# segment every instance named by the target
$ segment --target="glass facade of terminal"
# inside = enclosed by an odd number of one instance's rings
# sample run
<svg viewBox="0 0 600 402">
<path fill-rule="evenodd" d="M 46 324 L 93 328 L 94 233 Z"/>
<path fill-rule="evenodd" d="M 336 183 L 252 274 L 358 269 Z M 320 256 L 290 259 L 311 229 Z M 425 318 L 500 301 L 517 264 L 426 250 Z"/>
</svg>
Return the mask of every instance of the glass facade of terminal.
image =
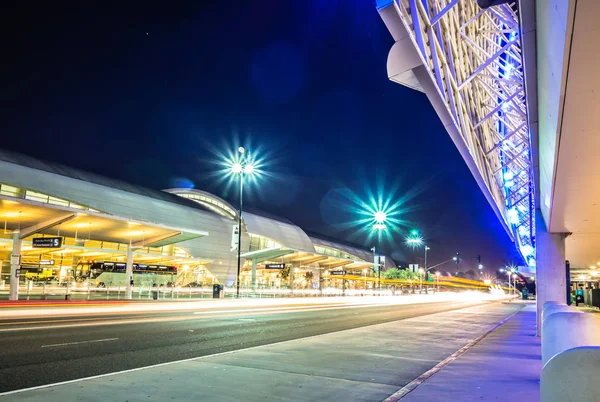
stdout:
<svg viewBox="0 0 600 402">
<path fill-rule="evenodd" d="M 0 183 L 0 195 L 11 197 L 24 199 L 48 204 L 83 210 L 88 210 L 98 212 L 100 211 L 69 201 L 38 192 L 32 191 L 9 185 Z"/>
</svg>

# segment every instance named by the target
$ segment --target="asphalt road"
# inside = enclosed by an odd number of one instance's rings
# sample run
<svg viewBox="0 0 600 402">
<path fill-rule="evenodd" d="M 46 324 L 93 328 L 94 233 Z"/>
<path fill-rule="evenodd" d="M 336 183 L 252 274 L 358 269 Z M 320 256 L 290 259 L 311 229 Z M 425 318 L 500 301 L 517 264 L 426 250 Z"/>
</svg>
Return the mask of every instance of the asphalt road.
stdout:
<svg viewBox="0 0 600 402">
<path fill-rule="evenodd" d="M 322 334 L 461 308 L 475 304 L 463 302 L 362 306 L 270 306 L 263 308 L 241 306 L 216 310 L 203 309 L 164 313 L 140 313 L 12 320 L 0 320 L 0 392 L 36 386 L 177 360 L 190 358 Z"/>
</svg>

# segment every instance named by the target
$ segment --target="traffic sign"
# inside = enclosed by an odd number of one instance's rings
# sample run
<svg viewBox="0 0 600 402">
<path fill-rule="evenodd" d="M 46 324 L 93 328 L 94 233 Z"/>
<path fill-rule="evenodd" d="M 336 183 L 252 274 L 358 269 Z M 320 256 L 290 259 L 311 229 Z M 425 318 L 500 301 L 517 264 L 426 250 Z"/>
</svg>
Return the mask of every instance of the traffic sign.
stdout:
<svg viewBox="0 0 600 402">
<path fill-rule="evenodd" d="M 283 269 L 285 268 L 285 264 L 283 263 L 276 263 L 274 264 L 265 264 L 265 269 Z"/>
<path fill-rule="evenodd" d="M 38 237 L 32 239 L 32 248 L 59 248 L 61 247 L 63 242 L 63 238 L 61 237 Z"/>
</svg>

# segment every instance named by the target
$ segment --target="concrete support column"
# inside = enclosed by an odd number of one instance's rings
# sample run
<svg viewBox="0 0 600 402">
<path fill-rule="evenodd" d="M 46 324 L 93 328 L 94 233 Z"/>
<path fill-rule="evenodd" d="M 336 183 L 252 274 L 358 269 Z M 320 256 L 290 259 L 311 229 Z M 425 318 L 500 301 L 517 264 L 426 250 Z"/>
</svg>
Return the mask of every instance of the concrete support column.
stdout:
<svg viewBox="0 0 600 402">
<path fill-rule="evenodd" d="M 74 273 L 76 269 L 78 264 L 81 259 L 82 258 L 76 255 L 73 255 L 72 260 L 72 269 Z M 75 241 L 75 245 L 78 246 L 84 246 L 84 240 L 82 239 L 76 239 Z"/>
<path fill-rule="evenodd" d="M 16 263 L 13 263 L 13 258 L 11 258 L 10 283 L 10 287 L 9 300 L 18 300 L 19 283 L 19 279 L 17 276 L 17 272 L 20 268 L 20 256 L 21 252 L 22 240 L 20 237 L 20 233 L 13 233 L 13 239 L 12 252 L 11 256 L 19 256 L 18 262 L 16 258 L 14 259 Z"/>
<path fill-rule="evenodd" d="M 322 274 L 322 270 L 320 267 L 318 270 L 319 292 L 319 295 L 322 296 L 322 285 L 323 281 Z"/>
<path fill-rule="evenodd" d="M 251 273 L 252 289 L 253 294 L 257 293 L 256 292 L 256 270 L 257 264 L 256 260 L 252 260 L 252 269 Z"/>
<path fill-rule="evenodd" d="M 548 233 L 542 214 L 537 209 L 536 214 L 536 292 L 537 314 L 537 335 L 541 336 L 542 311 L 544 303 L 550 301 L 556 301 L 562 303 L 566 303 L 566 283 L 565 250 L 565 241 L 566 235 L 563 233 Z"/>
<path fill-rule="evenodd" d="M 133 249 L 130 242 L 127 247 L 126 262 L 126 299 L 132 299 L 133 285 L 132 286 L 133 278 Z"/>
</svg>

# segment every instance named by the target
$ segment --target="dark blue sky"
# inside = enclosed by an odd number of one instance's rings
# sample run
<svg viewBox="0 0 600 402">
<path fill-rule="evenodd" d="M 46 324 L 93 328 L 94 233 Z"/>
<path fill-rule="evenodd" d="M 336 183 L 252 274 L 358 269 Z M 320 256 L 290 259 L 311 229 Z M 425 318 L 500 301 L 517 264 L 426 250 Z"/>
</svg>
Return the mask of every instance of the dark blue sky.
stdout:
<svg viewBox="0 0 600 402">
<path fill-rule="evenodd" d="M 371 1 L 283 1 L 263 0 L 259 2 L 124 2 L 113 6 L 103 1 L 78 2 L 59 10 L 55 3 L 1 7 L 3 63 L 0 127 L 4 148 L 154 188 L 173 187 L 184 179 L 237 203 L 237 192 L 215 179 L 215 151 L 234 150 L 239 144 L 263 150 L 270 164 L 264 168 L 273 174 L 248 192 L 247 205 L 285 217 L 307 229 L 369 245 L 373 242 L 341 226 L 350 218 L 338 194 L 351 192 L 363 200 L 379 181 L 384 195 L 403 202 L 405 228 L 418 227 L 431 245 L 430 265 L 460 252 L 464 262 L 460 270 L 475 267 L 478 253 L 486 266 L 496 268 L 519 258 L 425 96 L 387 80 L 386 59 L 392 40 Z M 384 242 L 383 247 L 397 259 L 412 262 L 423 251 L 412 252 L 403 246 L 404 230 Z"/>
</svg>

